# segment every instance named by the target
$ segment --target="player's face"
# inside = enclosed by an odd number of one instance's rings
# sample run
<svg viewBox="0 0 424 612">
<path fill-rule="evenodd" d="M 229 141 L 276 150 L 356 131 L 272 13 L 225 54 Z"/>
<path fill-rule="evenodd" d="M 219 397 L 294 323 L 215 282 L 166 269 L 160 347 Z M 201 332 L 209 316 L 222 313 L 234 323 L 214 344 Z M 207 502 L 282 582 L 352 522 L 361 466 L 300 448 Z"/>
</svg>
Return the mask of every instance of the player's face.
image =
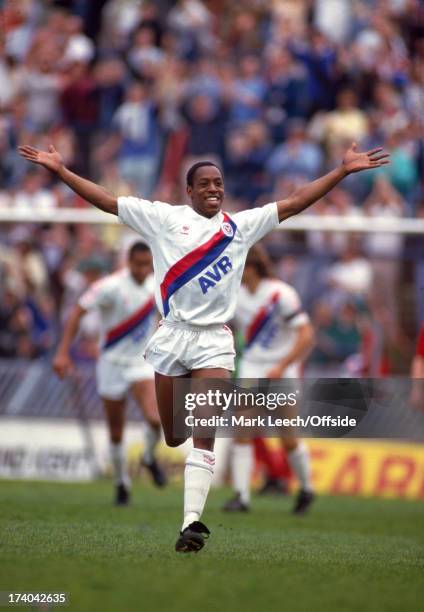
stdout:
<svg viewBox="0 0 424 612">
<path fill-rule="evenodd" d="M 224 185 L 222 175 L 218 168 L 211 166 L 205 166 L 199 168 L 195 173 L 192 186 L 187 186 L 187 192 L 191 199 L 193 208 L 199 214 L 208 218 L 212 217 L 220 211 L 224 197 Z"/>
<path fill-rule="evenodd" d="M 136 282 L 141 284 L 152 271 L 152 255 L 148 252 L 135 252 L 129 260 L 129 263 L 128 263 L 131 275 Z"/>
</svg>

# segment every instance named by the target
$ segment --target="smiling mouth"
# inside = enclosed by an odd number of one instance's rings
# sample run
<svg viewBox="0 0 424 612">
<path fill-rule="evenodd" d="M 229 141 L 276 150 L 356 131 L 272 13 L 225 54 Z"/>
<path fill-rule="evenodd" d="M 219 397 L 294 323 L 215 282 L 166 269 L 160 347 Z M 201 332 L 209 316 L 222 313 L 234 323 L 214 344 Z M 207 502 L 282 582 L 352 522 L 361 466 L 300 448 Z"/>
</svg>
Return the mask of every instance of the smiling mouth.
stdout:
<svg viewBox="0 0 424 612">
<path fill-rule="evenodd" d="M 209 196 L 205 198 L 206 201 L 212 203 L 220 203 L 221 200 L 220 197 L 216 196 Z"/>
</svg>

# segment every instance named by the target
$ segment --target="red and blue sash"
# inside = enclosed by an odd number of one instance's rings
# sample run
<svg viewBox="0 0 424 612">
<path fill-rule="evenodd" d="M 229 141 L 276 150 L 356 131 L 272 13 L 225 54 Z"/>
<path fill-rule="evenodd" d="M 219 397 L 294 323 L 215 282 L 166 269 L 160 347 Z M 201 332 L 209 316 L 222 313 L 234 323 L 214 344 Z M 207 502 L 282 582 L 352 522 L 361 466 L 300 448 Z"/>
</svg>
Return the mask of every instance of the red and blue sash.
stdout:
<svg viewBox="0 0 424 612">
<path fill-rule="evenodd" d="M 130 334 L 139 326 L 145 322 L 149 316 L 151 316 L 155 308 L 155 302 L 153 296 L 139 309 L 134 313 L 130 317 L 108 331 L 103 349 L 107 349 L 113 346 Z"/>
<path fill-rule="evenodd" d="M 261 332 L 270 320 L 272 317 L 277 307 L 280 294 L 277 290 L 272 295 L 268 302 L 259 310 L 247 329 L 245 336 L 246 343 L 244 348 L 249 348 L 255 341 Z"/>
<path fill-rule="evenodd" d="M 186 255 L 174 264 L 167 272 L 160 286 L 164 314 L 165 318 L 169 312 L 169 301 L 172 295 L 183 286 L 195 277 L 207 267 L 223 252 L 233 239 L 237 230 L 237 226 L 227 214 L 223 213 L 224 218 L 223 223 L 229 224 L 232 229 L 231 235 L 227 235 L 222 228 L 212 236 L 209 240 Z"/>
</svg>

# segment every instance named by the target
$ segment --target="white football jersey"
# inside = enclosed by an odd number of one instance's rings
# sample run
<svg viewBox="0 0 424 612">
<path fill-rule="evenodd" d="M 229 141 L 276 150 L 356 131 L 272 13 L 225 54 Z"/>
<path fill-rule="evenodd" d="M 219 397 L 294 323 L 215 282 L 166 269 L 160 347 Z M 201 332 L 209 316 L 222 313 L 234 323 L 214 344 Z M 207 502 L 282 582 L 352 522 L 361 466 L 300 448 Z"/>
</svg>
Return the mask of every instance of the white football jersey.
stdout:
<svg viewBox="0 0 424 612">
<path fill-rule="evenodd" d="M 158 201 L 152 202 L 134 197 L 118 197 L 119 219 L 137 232 L 149 244 L 152 251 L 156 286 L 155 294 L 157 306 L 163 317 L 171 321 L 203 326 L 226 323 L 233 317 L 248 249 L 279 224 L 276 203 L 236 213 L 231 215 L 221 211 L 211 218 L 202 217 L 189 206 L 173 206 Z"/>
<path fill-rule="evenodd" d="M 157 327 L 158 319 L 154 296 L 154 279 L 151 273 L 141 285 L 135 282 L 128 268 L 124 268 L 97 281 L 79 298 L 79 305 L 86 310 L 98 309 L 100 317 L 100 346 L 102 357 L 114 363 L 125 364 L 136 363 L 143 355 L 146 344 Z"/>
<path fill-rule="evenodd" d="M 268 366 L 268 370 L 279 362 L 292 349 L 296 334 L 296 328 L 310 321 L 308 315 L 303 311 L 298 294 L 291 286 L 277 279 L 266 278 L 261 280 L 254 293 L 250 292 L 245 285 L 241 285 L 234 322 L 243 335 L 245 343 L 242 359 L 250 362 Z M 299 364 L 295 363 L 290 365 L 284 373 L 284 377 L 297 377 L 301 374 Z"/>
</svg>

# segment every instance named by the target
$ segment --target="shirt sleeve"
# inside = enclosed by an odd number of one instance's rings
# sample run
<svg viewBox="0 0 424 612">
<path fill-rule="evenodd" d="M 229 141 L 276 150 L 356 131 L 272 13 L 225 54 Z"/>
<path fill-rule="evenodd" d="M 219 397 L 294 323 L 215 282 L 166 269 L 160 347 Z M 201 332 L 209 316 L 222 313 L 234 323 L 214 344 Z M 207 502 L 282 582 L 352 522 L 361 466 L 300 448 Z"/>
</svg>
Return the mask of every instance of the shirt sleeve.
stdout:
<svg viewBox="0 0 424 612">
<path fill-rule="evenodd" d="M 424 359 L 424 324 L 421 328 L 421 329 L 417 345 L 416 354 L 418 356 Z"/>
<path fill-rule="evenodd" d="M 240 212 L 233 215 L 233 219 L 245 238 L 249 248 L 264 237 L 268 233 L 274 229 L 279 225 L 277 203 L 274 202 L 261 207 L 254 208 L 250 210 Z"/>
<path fill-rule="evenodd" d="M 155 237 L 162 229 L 171 206 L 165 203 L 157 201 L 153 202 L 135 197 L 131 196 L 120 196 L 118 199 L 118 217 L 121 222 L 127 225 L 139 234 L 148 242 L 154 239 Z"/>
<path fill-rule="evenodd" d="M 110 278 L 104 278 L 94 283 L 83 293 L 78 302 L 79 306 L 88 311 L 97 308 L 106 308 L 112 306 L 113 304 L 116 293 L 116 289 L 115 285 Z"/>
<path fill-rule="evenodd" d="M 309 318 L 306 312 L 304 311 L 298 294 L 294 288 L 286 285 L 280 293 L 279 304 L 279 311 L 286 324 L 293 329 L 297 328 L 309 322 Z"/>
</svg>

